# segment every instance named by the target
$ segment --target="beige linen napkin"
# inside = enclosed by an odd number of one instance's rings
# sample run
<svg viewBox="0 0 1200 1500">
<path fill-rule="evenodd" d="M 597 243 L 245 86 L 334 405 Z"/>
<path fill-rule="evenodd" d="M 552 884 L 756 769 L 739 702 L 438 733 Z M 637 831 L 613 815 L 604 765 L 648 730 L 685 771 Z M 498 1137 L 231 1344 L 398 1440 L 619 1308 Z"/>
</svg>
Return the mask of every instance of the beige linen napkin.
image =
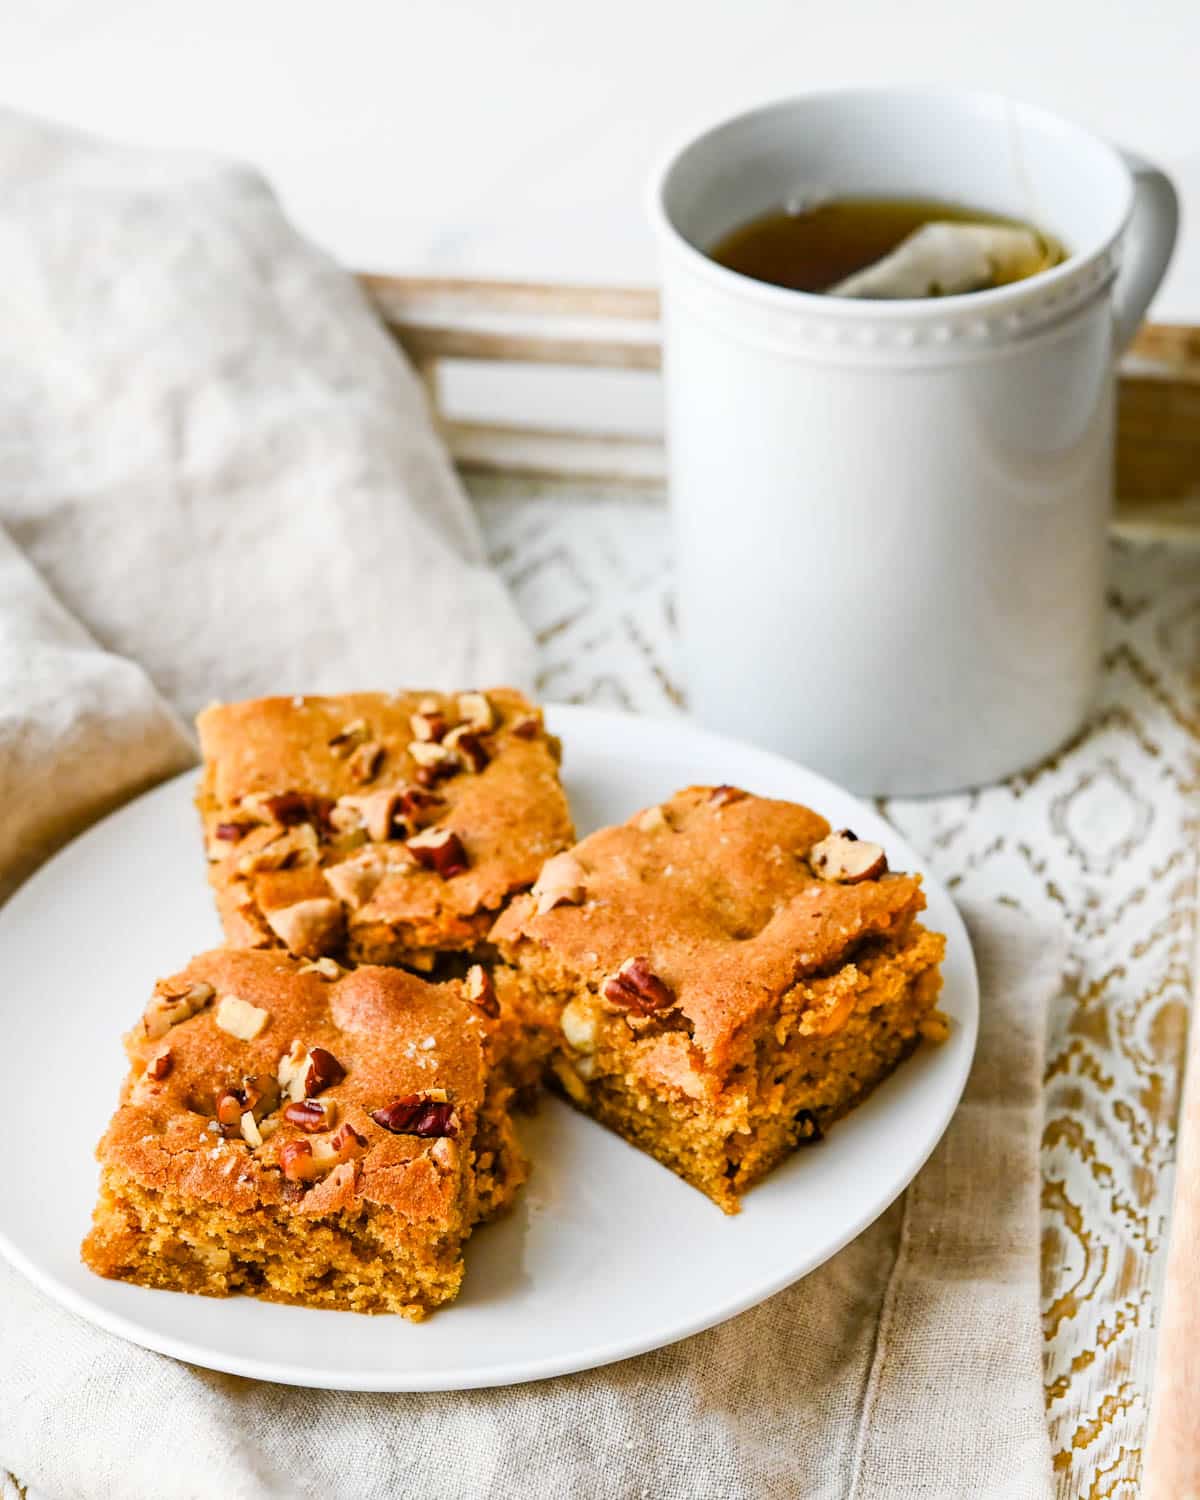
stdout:
<svg viewBox="0 0 1200 1500">
<path fill-rule="evenodd" d="M 159 691 L 188 716 L 212 698 L 422 683 L 432 686 L 531 678 L 533 644 L 485 559 L 474 515 L 426 416 L 423 390 L 349 276 L 292 230 L 266 185 L 252 172 L 201 157 L 118 148 L 0 111 L 0 522 L 76 619 L 109 650 L 139 662 Z"/>
<path fill-rule="evenodd" d="M 55 845 L 113 803 L 186 763 L 191 749 L 179 715 L 214 693 L 526 677 L 530 642 L 482 559 L 475 523 L 427 426 L 416 385 L 343 276 L 293 234 L 263 186 L 238 170 L 87 145 L 56 131 L 0 118 L 0 301 L 9 331 L 0 353 L 0 643 L 0 888 L 7 889 Z M 47 1500 L 218 1500 L 578 1496 L 720 1497 L 1046 1497 L 1050 1493 L 1037 1308 L 1037 1157 L 1043 1012 L 1061 970 L 1058 942 L 1005 908 L 972 913 L 985 993 L 979 1060 L 952 1129 L 903 1201 L 807 1281 L 717 1330 L 620 1366 L 510 1390 L 402 1397 L 298 1391 L 205 1372 L 120 1342 L 65 1312 L 0 1263 L 0 1463 Z"/>
</svg>

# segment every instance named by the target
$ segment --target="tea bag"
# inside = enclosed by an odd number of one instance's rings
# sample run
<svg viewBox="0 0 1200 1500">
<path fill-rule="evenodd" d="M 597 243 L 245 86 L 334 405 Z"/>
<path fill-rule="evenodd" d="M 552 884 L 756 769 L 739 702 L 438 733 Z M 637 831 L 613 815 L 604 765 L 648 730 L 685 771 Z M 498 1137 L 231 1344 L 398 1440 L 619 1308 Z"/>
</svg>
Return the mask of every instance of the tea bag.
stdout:
<svg viewBox="0 0 1200 1500">
<path fill-rule="evenodd" d="M 826 295 L 868 299 L 908 299 L 934 297 L 971 292 L 1022 279 L 1048 267 L 1053 262 L 1045 241 L 1032 230 L 1014 226 L 944 222 L 938 221 L 921 226 L 881 260 L 831 286 Z"/>
</svg>

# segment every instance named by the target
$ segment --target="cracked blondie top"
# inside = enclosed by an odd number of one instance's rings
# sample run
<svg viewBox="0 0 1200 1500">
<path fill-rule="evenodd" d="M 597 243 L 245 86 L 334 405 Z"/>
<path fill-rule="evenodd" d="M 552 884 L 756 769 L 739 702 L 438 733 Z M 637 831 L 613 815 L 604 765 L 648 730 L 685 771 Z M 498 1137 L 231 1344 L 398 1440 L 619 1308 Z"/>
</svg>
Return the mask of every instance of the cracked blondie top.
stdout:
<svg viewBox="0 0 1200 1500">
<path fill-rule="evenodd" d="M 82 1257 L 99 1274 L 152 1286 L 217 1295 L 246 1292 L 272 1300 L 419 1316 L 456 1293 L 462 1274 L 461 1244 L 474 1224 L 507 1206 L 526 1172 L 508 1117 L 509 1084 L 491 1059 L 495 1021 L 489 986 L 472 972 L 467 982 L 432 985 L 398 968 L 365 967 L 346 973 L 330 960 L 300 961 L 278 951 L 220 950 L 203 955 L 159 985 L 126 1043 L 131 1065 L 116 1113 L 97 1150 L 102 1169 L 101 1196 Z"/>
<path fill-rule="evenodd" d="M 934 1016 L 944 940 L 916 922 L 924 903 L 919 877 L 888 871 L 884 849 L 829 824 L 804 806 L 752 796 L 734 787 L 692 787 L 616 826 L 600 830 L 549 862 L 530 894 L 516 899 L 494 928 L 491 937 L 511 967 L 500 987 L 551 1040 L 554 1072 L 568 1097 L 656 1156 L 732 1211 L 740 1192 L 803 1140 L 811 1139 L 879 1082 L 926 1035 L 937 1036 L 942 1025 Z"/>
<path fill-rule="evenodd" d="M 558 776 L 559 743 L 545 731 L 540 711 L 513 689 L 458 694 L 414 693 L 278 697 L 210 707 L 197 718 L 205 769 L 198 795 L 213 886 L 228 943 L 250 947 L 281 946 L 300 956 L 327 955 L 365 963 L 400 963 L 428 971 L 440 953 L 475 950 L 512 894 L 528 889 L 547 858 L 568 845 L 575 836 Z"/>
</svg>

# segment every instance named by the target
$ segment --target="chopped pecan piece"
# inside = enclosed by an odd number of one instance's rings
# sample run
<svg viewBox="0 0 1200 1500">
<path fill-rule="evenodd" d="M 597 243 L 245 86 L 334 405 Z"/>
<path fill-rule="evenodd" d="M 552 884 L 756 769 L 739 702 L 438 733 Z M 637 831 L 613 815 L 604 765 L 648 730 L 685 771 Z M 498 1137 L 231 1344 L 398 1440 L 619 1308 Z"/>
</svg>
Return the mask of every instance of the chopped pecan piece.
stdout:
<svg viewBox="0 0 1200 1500">
<path fill-rule="evenodd" d="M 369 902 L 388 871 L 388 862 L 378 851 L 369 848 L 353 858 L 327 868 L 324 872 L 325 880 L 340 901 L 353 912 Z"/>
<path fill-rule="evenodd" d="M 143 1025 L 145 1035 L 152 1040 L 160 1038 L 173 1026 L 189 1018 L 207 1005 L 215 994 L 213 987 L 205 982 L 198 982 L 179 989 L 170 988 L 167 981 L 160 980 L 144 1014 Z"/>
<path fill-rule="evenodd" d="M 449 726 L 447 720 L 437 706 L 430 710 L 419 711 L 410 716 L 410 726 L 415 741 L 429 743 L 441 741 L 445 735 Z"/>
<path fill-rule="evenodd" d="M 327 824 L 329 815 L 333 805 L 333 799 L 325 796 L 297 791 L 288 791 L 259 798 L 261 805 L 275 821 L 286 827 L 308 822 L 318 826 Z"/>
<path fill-rule="evenodd" d="M 288 1050 L 279 1060 L 276 1077 L 279 1086 L 294 1103 L 312 1097 L 341 1082 L 346 1076 L 346 1069 L 329 1051 L 318 1046 L 309 1049 L 295 1039 Z"/>
<path fill-rule="evenodd" d="M 154 1081 L 163 1081 L 170 1073 L 173 1066 L 173 1054 L 170 1047 L 164 1047 L 147 1062 L 145 1070 L 145 1076 Z"/>
<path fill-rule="evenodd" d="M 709 795 L 708 802 L 715 807 L 721 807 L 736 801 L 745 799 L 748 795 L 743 789 L 727 784 L 723 784 L 713 788 Z"/>
<path fill-rule="evenodd" d="M 255 825 L 249 822 L 239 821 L 218 822 L 214 831 L 214 837 L 219 840 L 227 842 L 239 842 L 249 830 Z"/>
<path fill-rule="evenodd" d="M 348 724 L 328 741 L 328 748 L 339 757 L 349 755 L 367 736 L 369 731 L 365 720 L 357 719 Z"/>
<path fill-rule="evenodd" d="M 283 1114 L 284 1119 L 307 1133 L 312 1133 L 330 1130 L 336 1122 L 336 1104 L 332 1101 L 322 1101 L 309 1098 L 297 1101 L 289 1102 L 284 1109 Z"/>
<path fill-rule="evenodd" d="M 512 733 L 519 738 L 528 739 L 536 738 L 542 727 L 540 718 L 531 715 L 516 721 L 512 726 Z"/>
<path fill-rule="evenodd" d="M 472 730 L 485 733 L 491 730 L 495 725 L 495 713 L 489 698 L 483 692 L 468 692 L 459 695 L 457 701 L 459 715 L 464 724 Z"/>
<path fill-rule="evenodd" d="M 288 906 L 264 912 L 266 922 L 292 954 L 305 957 L 317 957 L 326 949 L 336 945 L 340 938 L 344 919 L 341 903 L 329 897 L 311 897 Z"/>
<path fill-rule="evenodd" d="M 279 1106 L 280 1091 L 275 1079 L 266 1074 L 243 1078 L 241 1087 L 225 1089 L 217 1097 L 215 1105 L 216 1117 L 224 1135 L 231 1136 L 239 1133 L 253 1149 L 262 1144 L 263 1135 L 259 1128 L 259 1123 Z"/>
<path fill-rule="evenodd" d="M 366 1150 L 367 1141 L 346 1121 L 331 1137 L 288 1141 L 279 1150 L 279 1165 L 285 1178 L 292 1181 L 311 1181 L 323 1176 L 341 1163 L 352 1160 Z"/>
<path fill-rule="evenodd" d="M 888 866 L 885 852 L 879 844 L 861 840 L 848 828 L 829 835 L 812 846 L 808 858 L 813 871 L 822 879 L 833 882 L 852 884 L 878 877 L 887 872 Z"/>
<path fill-rule="evenodd" d="M 445 799 L 430 791 L 415 785 L 408 785 L 401 788 L 398 794 L 399 807 L 405 818 L 410 824 L 415 823 L 426 812 L 443 806 Z"/>
<path fill-rule="evenodd" d="M 379 791 L 362 796 L 345 796 L 340 798 L 332 814 L 334 826 L 347 832 L 359 827 L 365 828 L 367 836 L 372 842 L 386 842 L 397 834 L 397 811 L 400 804 L 400 794 L 394 789 Z"/>
<path fill-rule="evenodd" d="M 420 866 L 436 873 L 444 879 L 449 879 L 468 869 L 469 861 L 465 848 L 457 833 L 452 830 L 432 828 L 407 840 L 406 847 Z"/>
<path fill-rule="evenodd" d="M 674 991 L 652 971 L 646 957 L 633 957 L 624 961 L 616 973 L 608 978 L 603 985 L 602 993 L 610 1003 L 643 1016 L 674 1005 L 676 998 Z"/>
<path fill-rule="evenodd" d="M 444 744 L 457 755 L 468 770 L 475 774 L 482 772 L 489 762 L 490 756 L 478 732 L 464 725 L 456 728 L 447 735 Z"/>
<path fill-rule="evenodd" d="M 559 906 L 581 904 L 586 898 L 585 872 L 581 864 L 568 850 L 552 857 L 545 863 L 531 891 L 535 904 L 535 915 L 542 915 Z"/>
<path fill-rule="evenodd" d="M 377 741 L 368 741 L 358 746 L 349 757 L 347 768 L 353 780 L 365 784 L 373 780 L 380 770 L 385 754 L 385 746 Z"/>
<path fill-rule="evenodd" d="M 418 1136 L 424 1138 L 455 1137 L 458 1133 L 458 1119 L 444 1090 L 427 1090 L 401 1096 L 386 1106 L 371 1112 L 371 1118 L 383 1128 L 392 1133 Z"/>
<path fill-rule="evenodd" d="M 414 741 L 408 747 L 409 753 L 417 766 L 416 779 L 422 786 L 429 787 L 458 773 L 462 765 L 460 758 L 451 750 L 436 742 Z"/>
<path fill-rule="evenodd" d="M 469 968 L 464 979 L 463 994 L 466 999 L 489 1017 L 494 1018 L 499 1017 L 500 1009 L 492 976 L 478 963 Z"/>
<path fill-rule="evenodd" d="M 238 857 L 236 867 L 239 874 L 244 875 L 299 866 L 317 864 L 319 856 L 319 841 L 316 831 L 311 824 L 305 823 L 281 833 Z"/>
</svg>

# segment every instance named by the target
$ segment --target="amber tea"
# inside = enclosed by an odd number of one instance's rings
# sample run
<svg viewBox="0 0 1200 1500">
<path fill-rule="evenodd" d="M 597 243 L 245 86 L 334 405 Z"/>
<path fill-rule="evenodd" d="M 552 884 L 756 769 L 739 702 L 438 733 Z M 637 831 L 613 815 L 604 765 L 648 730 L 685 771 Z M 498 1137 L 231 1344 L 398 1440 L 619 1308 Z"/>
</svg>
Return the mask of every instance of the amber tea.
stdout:
<svg viewBox="0 0 1200 1500">
<path fill-rule="evenodd" d="M 965 206 L 935 200 L 845 197 L 774 209 L 739 226 L 720 239 L 708 252 L 717 263 L 760 281 L 804 292 L 867 297 L 926 297 L 980 290 L 1022 280 L 1064 260 L 1063 246 L 1027 224 Z"/>
</svg>

